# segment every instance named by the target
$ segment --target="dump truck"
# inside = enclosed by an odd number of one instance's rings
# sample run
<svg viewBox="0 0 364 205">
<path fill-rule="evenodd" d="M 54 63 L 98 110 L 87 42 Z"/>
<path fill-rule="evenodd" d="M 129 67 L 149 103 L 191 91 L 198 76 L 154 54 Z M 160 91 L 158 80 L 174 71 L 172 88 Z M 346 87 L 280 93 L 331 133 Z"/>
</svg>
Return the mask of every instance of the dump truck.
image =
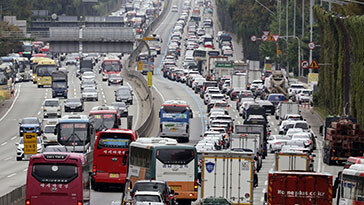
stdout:
<svg viewBox="0 0 364 205">
<path fill-rule="evenodd" d="M 304 172 L 294 172 L 290 171 L 284 172 L 274 171 L 270 171 L 268 175 L 268 191 L 265 200 L 268 205 L 296 204 L 305 205 L 332 205 L 333 193 L 333 178 L 331 174 L 326 173 Z"/>
<path fill-rule="evenodd" d="M 228 150 L 222 151 L 207 151 L 202 154 L 203 161 L 202 180 L 202 199 L 209 198 L 224 198 L 230 201 L 234 204 L 253 204 L 253 189 L 257 182 L 257 176 L 254 172 L 254 157 L 252 152 L 239 152 Z"/>
<path fill-rule="evenodd" d="M 63 71 L 56 71 L 52 73 L 52 96 L 53 98 L 61 96 L 67 99 L 68 85 L 67 73 Z"/>
<path fill-rule="evenodd" d="M 265 79 L 265 86 L 267 89 L 269 93 L 280 93 L 284 94 L 288 99 L 287 86 L 288 88 L 288 80 L 287 78 L 281 70 L 274 70 L 276 71 L 272 71 L 272 75 Z"/>
<path fill-rule="evenodd" d="M 364 151 L 364 130 L 360 129 L 359 124 L 356 123 L 356 119 L 345 117 L 327 117 L 325 121 L 325 127 L 321 126 L 320 129 L 320 133 L 323 133 L 324 139 L 323 150 L 324 148 L 323 156 L 323 160 L 325 164 L 331 165 L 335 163 L 342 163 L 347 161 L 350 156 L 362 156 Z"/>
</svg>

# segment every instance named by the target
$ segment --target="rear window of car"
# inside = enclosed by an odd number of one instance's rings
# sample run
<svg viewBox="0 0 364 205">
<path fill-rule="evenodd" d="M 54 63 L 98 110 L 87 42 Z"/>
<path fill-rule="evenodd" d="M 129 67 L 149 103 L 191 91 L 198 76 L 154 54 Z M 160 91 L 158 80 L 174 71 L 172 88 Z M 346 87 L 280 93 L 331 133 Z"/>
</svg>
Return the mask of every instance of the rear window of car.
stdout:
<svg viewBox="0 0 364 205">
<path fill-rule="evenodd" d="M 166 184 L 154 182 L 142 182 L 140 183 L 136 182 L 133 188 L 133 192 L 140 191 L 157 191 L 164 194 L 167 190 Z"/>
</svg>

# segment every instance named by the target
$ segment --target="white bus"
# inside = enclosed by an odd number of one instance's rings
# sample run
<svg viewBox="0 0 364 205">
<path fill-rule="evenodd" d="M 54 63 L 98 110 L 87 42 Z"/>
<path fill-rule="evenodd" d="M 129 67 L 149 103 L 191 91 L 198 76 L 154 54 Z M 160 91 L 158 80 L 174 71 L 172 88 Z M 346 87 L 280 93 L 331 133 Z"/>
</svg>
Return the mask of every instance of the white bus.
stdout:
<svg viewBox="0 0 364 205">
<path fill-rule="evenodd" d="M 194 146 L 182 144 L 178 144 L 176 140 L 168 138 L 162 138 L 157 137 L 153 138 L 140 138 L 130 144 L 129 149 L 129 167 L 128 176 L 130 189 L 131 189 L 137 180 L 153 180 L 166 181 L 171 188 L 175 191 L 177 200 L 195 201 L 198 197 L 197 172 L 198 174 L 197 161 L 197 154 Z"/>
</svg>

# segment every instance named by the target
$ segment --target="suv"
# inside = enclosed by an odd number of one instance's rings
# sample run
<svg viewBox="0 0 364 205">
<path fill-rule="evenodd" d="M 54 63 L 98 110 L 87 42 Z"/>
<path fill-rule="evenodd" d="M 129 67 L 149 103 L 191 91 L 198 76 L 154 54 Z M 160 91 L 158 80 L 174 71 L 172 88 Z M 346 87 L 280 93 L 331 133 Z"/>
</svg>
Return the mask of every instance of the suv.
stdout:
<svg viewBox="0 0 364 205">
<path fill-rule="evenodd" d="M 132 190 L 130 190 L 130 194 L 134 200 L 136 194 L 142 192 L 146 192 L 146 191 L 150 192 L 151 191 L 155 191 L 161 193 L 161 195 L 163 199 L 164 202 L 169 205 L 175 205 L 176 203 L 176 201 L 174 195 L 174 191 L 168 186 L 167 182 L 162 181 L 150 180 L 142 180 L 135 182 L 135 183 Z"/>
<path fill-rule="evenodd" d="M 146 205 L 144 204 L 153 205 L 164 205 L 163 200 L 160 193 L 156 191 L 138 191 L 135 194 L 134 198 L 133 196 L 133 203 L 131 204 L 138 205 Z"/>
<path fill-rule="evenodd" d="M 46 118 L 52 117 L 56 117 L 60 118 L 62 114 L 62 110 L 60 101 L 57 97 L 56 99 L 46 99 L 43 104 L 43 117 Z"/>
<path fill-rule="evenodd" d="M 39 137 L 41 134 L 41 121 L 36 117 L 25 117 L 27 118 L 23 118 L 19 123 L 19 132 L 20 136 L 23 136 L 24 133 L 36 133 Z"/>
</svg>

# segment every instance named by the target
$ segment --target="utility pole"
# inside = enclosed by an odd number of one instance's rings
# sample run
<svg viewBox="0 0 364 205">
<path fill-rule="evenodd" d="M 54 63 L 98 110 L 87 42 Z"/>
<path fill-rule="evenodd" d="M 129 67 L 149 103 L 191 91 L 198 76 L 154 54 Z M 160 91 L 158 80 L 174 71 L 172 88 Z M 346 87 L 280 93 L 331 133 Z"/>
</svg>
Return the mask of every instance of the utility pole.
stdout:
<svg viewBox="0 0 364 205">
<path fill-rule="evenodd" d="M 278 30 L 278 34 L 281 35 L 281 0 L 277 0 L 277 4 L 278 18 L 278 28 L 279 26 Z"/>
<path fill-rule="evenodd" d="M 313 11 L 312 9 L 314 4 L 314 0 L 310 0 L 310 42 L 314 41 L 313 40 Z M 309 54 L 309 63 L 312 63 L 312 49 L 310 49 Z M 312 69 L 309 69 L 309 72 L 312 73 Z"/>
<path fill-rule="evenodd" d="M 305 20 L 305 8 L 304 10 L 305 5 L 304 1 L 306 0 L 302 0 L 302 40 L 304 37 L 304 32 L 305 28 L 304 30 Z"/>
<path fill-rule="evenodd" d="M 287 35 L 286 40 L 287 44 L 286 44 L 287 52 L 288 51 L 288 39 L 289 34 L 288 25 L 289 24 L 288 17 L 289 11 L 288 13 L 289 5 L 289 0 L 286 0 L 286 37 Z M 289 61 L 287 61 L 287 72 L 289 72 Z M 288 52 L 287 53 L 286 51 L 287 56 L 288 54 Z"/>
<path fill-rule="evenodd" d="M 293 17 L 293 36 L 296 36 L 296 0 L 294 0 L 294 4 Z"/>
</svg>

